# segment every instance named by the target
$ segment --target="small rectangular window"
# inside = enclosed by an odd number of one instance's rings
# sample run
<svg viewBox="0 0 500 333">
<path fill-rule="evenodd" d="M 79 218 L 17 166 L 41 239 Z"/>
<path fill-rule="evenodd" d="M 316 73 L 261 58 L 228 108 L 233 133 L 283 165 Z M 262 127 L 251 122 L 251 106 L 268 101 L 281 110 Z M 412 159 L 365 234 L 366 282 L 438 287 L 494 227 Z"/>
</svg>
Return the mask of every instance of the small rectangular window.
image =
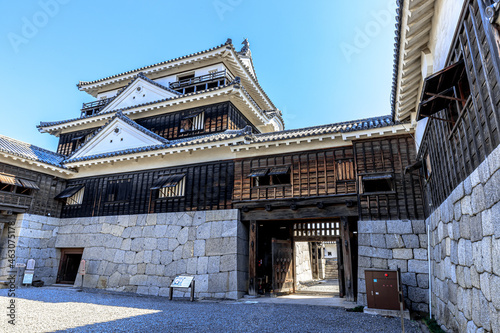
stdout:
<svg viewBox="0 0 500 333">
<path fill-rule="evenodd" d="M 252 179 L 252 187 L 265 186 L 270 186 L 287 185 L 291 184 L 290 166 L 280 166 L 278 167 L 268 168 L 254 169 L 247 177 Z"/>
<path fill-rule="evenodd" d="M 204 112 L 197 112 L 186 116 L 181 119 L 180 132 L 182 133 L 195 131 L 199 131 L 204 129 Z"/>
<path fill-rule="evenodd" d="M 155 182 L 151 188 L 151 190 L 157 191 L 157 198 L 166 198 L 179 197 L 184 196 L 185 190 L 185 174 L 175 174 L 173 175 L 168 175 L 161 177 Z"/>
<path fill-rule="evenodd" d="M 84 195 L 84 185 L 73 185 L 75 186 L 70 186 L 56 196 L 55 199 L 58 199 L 62 201 L 67 205 L 77 205 L 82 204 Z"/>
<path fill-rule="evenodd" d="M 371 193 L 388 192 L 394 192 L 394 182 L 392 174 L 377 174 L 375 175 L 367 175 L 361 176 L 362 193 L 367 194 Z"/>
<path fill-rule="evenodd" d="M 130 196 L 131 188 L 131 179 L 122 179 L 120 180 L 112 180 L 108 181 L 107 186 L 106 198 L 106 202 L 119 202 L 128 201 Z"/>
</svg>

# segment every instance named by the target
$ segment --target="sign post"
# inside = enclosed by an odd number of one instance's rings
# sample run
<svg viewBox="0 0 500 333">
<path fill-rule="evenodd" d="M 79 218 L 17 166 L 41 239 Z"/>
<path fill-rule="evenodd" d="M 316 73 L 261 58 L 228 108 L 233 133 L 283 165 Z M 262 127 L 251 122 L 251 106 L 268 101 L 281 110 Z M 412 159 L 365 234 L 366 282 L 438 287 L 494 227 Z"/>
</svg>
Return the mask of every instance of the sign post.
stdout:
<svg viewBox="0 0 500 333">
<path fill-rule="evenodd" d="M 29 259 L 27 262 L 26 269 L 23 280 L 23 284 L 27 285 L 32 284 L 33 280 L 35 264 L 35 260 L 33 259 Z"/>
<path fill-rule="evenodd" d="M 169 300 L 172 300 L 173 296 L 173 288 L 191 288 L 191 294 L 190 301 L 193 302 L 194 300 L 195 281 L 193 276 L 177 276 L 174 280 L 170 286 L 169 295 Z"/>
<path fill-rule="evenodd" d="M 16 278 L 15 283 L 16 287 L 20 287 L 21 283 L 21 278 L 23 275 L 23 271 L 26 266 L 26 264 L 22 263 L 16 263 L 15 268 L 16 266 Z"/>
</svg>

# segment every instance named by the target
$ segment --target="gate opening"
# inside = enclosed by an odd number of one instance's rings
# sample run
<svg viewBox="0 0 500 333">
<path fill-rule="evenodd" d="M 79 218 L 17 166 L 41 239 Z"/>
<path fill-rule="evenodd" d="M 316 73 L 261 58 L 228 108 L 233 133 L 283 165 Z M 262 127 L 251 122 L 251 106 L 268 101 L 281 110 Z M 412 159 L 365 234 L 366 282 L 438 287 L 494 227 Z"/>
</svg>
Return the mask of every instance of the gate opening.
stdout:
<svg viewBox="0 0 500 333">
<path fill-rule="evenodd" d="M 67 249 L 61 249 L 61 258 L 56 283 L 67 284 L 74 284 L 78 271 L 83 252 L 83 248 L 69 248 Z"/>
</svg>

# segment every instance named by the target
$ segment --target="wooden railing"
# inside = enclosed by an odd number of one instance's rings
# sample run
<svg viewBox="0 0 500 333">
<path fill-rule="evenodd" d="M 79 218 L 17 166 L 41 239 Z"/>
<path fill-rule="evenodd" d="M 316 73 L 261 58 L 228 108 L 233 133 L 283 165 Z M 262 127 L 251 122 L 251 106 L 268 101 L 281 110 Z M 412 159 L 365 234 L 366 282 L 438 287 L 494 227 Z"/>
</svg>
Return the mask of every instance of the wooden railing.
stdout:
<svg viewBox="0 0 500 333">
<path fill-rule="evenodd" d="M 82 116 L 89 116 L 93 115 L 97 113 L 106 107 L 114 98 L 115 97 L 109 97 L 111 98 L 102 99 L 86 103 L 83 103 L 81 111 L 82 112 Z"/>
<path fill-rule="evenodd" d="M 200 89 L 196 89 L 196 86 L 200 85 L 204 85 L 204 87 L 199 87 L 204 89 L 211 88 L 207 85 L 212 82 L 218 83 L 217 86 L 225 84 L 231 79 L 227 75 L 226 70 L 216 72 L 187 79 L 185 79 L 170 83 L 169 86 L 172 89 L 179 91 L 179 90 L 194 86 L 195 90 L 202 90 Z"/>
</svg>

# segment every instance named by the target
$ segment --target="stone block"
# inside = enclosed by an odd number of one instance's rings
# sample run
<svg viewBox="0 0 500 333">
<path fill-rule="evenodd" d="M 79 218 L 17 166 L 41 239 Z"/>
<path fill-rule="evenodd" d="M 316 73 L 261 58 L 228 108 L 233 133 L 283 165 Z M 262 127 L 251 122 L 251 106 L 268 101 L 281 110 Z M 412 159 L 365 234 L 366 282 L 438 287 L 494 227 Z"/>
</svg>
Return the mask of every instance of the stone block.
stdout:
<svg viewBox="0 0 500 333">
<path fill-rule="evenodd" d="M 135 285 L 141 286 L 145 286 L 147 283 L 147 275 L 135 275 L 130 277 L 130 284 Z"/>
<path fill-rule="evenodd" d="M 480 243 L 481 243 L 481 247 L 482 259 L 483 270 L 490 273 L 492 272 L 492 237 L 484 237 Z"/>
<path fill-rule="evenodd" d="M 359 235 L 358 233 L 358 246 L 371 246 L 371 235 L 369 234 L 360 233 Z"/>
<path fill-rule="evenodd" d="M 166 238 L 158 238 L 157 241 L 157 249 L 160 250 L 167 250 L 169 249 L 169 245 L 170 239 Z"/>
<path fill-rule="evenodd" d="M 406 285 L 408 286 L 412 286 L 416 287 L 417 285 L 416 273 L 402 273 L 401 276 L 401 282 Z"/>
<path fill-rule="evenodd" d="M 481 219 L 481 215 L 475 215 L 477 216 L 472 216 L 470 219 L 470 230 L 471 232 L 470 237 L 471 241 L 474 242 L 481 240 L 483 236 L 482 226 Z"/>
<path fill-rule="evenodd" d="M 388 234 L 386 235 L 385 236 L 386 240 L 386 244 L 387 248 L 391 249 L 398 248 L 402 248 L 404 247 L 404 243 L 402 238 L 400 235 L 394 234 Z"/>
<path fill-rule="evenodd" d="M 388 261 L 387 259 L 373 258 L 372 257 L 372 262 L 373 268 L 378 269 L 388 269 Z"/>
<path fill-rule="evenodd" d="M 197 274 L 206 274 L 208 271 L 208 264 L 209 258 L 207 257 L 200 257 L 196 260 L 198 260 L 197 265 Z"/>
<path fill-rule="evenodd" d="M 198 258 L 190 258 L 188 259 L 187 260 L 187 273 L 193 275 L 197 273 L 197 266 Z"/>
<path fill-rule="evenodd" d="M 229 273 L 227 272 L 222 272 L 224 273 L 220 273 L 210 274 L 208 277 L 208 290 L 211 292 L 219 293 L 220 292 L 227 292 L 229 288 L 229 280 L 228 282 Z"/>
<path fill-rule="evenodd" d="M 496 238 L 492 238 L 492 272 L 497 275 L 500 276 L 500 239 Z"/>
<path fill-rule="evenodd" d="M 187 227 L 185 227 L 181 229 L 177 235 L 177 239 L 179 243 L 179 244 L 184 245 L 188 240 L 189 232 L 189 228 Z"/>
<path fill-rule="evenodd" d="M 420 234 L 418 235 L 419 239 L 420 247 L 423 248 L 427 248 L 428 244 L 428 238 L 426 234 Z"/>
<path fill-rule="evenodd" d="M 423 249 L 422 248 L 418 249 L 414 249 L 413 251 L 414 259 L 421 260 L 427 260 L 427 249 Z"/>
<path fill-rule="evenodd" d="M 186 274 L 187 272 L 187 259 L 182 259 L 175 262 L 177 263 L 176 268 L 176 274 L 178 275 L 182 274 Z"/>
<path fill-rule="evenodd" d="M 154 228 L 154 237 L 158 238 L 162 238 L 167 236 L 168 225 L 155 225 Z"/>
<path fill-rule="evenodd" d="M 483 189 L 483 185 L 480 184 L 473 188 L 473 189 L 471 197 L 471 206 L 472 214 L 475 215 L 479 213 L 485 209 L 486 207 L 486 201 L 485 194 Z"/>
<path fill-rule="evenodd" d="M 413 230 L 413 233 L 418 234 L 425 234 L 426 232 L 426 227 L 425 220 L 412 220 L 411 222 Z"/>
<path fill-rule="evenodd" d="M 408 260 L 394 259 L 388 261 L 388 266 L 390 270 L 395 270 L 399 268 L 400 269 L 402 273 L 408 272 Z"/>
<path fill-rule="evenodd" d="M 393 249 L 393 258 L 396 259 L 413 259 L 413 250 L 411 249 Z"/>
<path fill-rule="evenodd" d="M 452 191 L 451 196 L 452 203 L 455 203 L 463 198 L 465 194 L 463 183 L 461 183 Z"/>
<path fill-rule="evenodd" d="M 497 170 L 488 181 L 484 186 L 483 191 L 484 189 L 485 195 L 485 204 L 486 208 L 492 207 L 492 206 L 500 201 L 500 188 L 498 185 L 500 182 L 500 170 Z"/>
<path fill-rule="evenodd" d="M 484 270 L 482 263 L 482 249 L 481 242 L 476 242 L 472 243 L 472 260 L 475 267 L 478 273 L 482 273 Z"/>
<path fill-rule="evenodd" d="M 240 223 L 236 220 L 232 220 L 228 221 L 223 221 L 222 224 L 222 232 L 221 237 L 229 237 L 238 236 L 238 223 Z"/>
<path fill-rule="evenodd" d="M 428 303 L 428 291 L 425 289 L 420 288 L 416 287 L 410 287 L 412 286 L 408 287 L 408 297 L 412 302 L 423 303 Z"/>
<path fill-rule="evenodd" d="M 196 230 L 196 238 L 199 239 L 206 239 L 210 238 L 211 227 L 211 223 L 202 223 L 204 224 L 199 225 Z"/>
<path fill-rule="evenodd" d="M 367 233 L 372 234 L 374 233 L 383 234 L 387 233 L 387 230 L 385 221 L 358 221 L 358 233 Z"/>
<path fill-rule="evenodd" d="M 427 289 L 429 286 L 429 274 L 419 273 L 421 274 L 416 274 L 416 278 L 418 287 L 425 289 Z"/>
<path fill-rule="evenodd" d="M 237 256 L 235 255 L 224 255 L 220 257 L 220 265 L 219 269 L 221 272 L 228 271 L 236 271 L 237 269 Z"/>
<path fill-rule="evenodd" d="M 194 242 L 192 241 L 187 241 L 183 246 L 182 254 L 182 258 L 189 258 L 193 257 L 194 249 Z"/>
<path fill-rule="evenodd" d="M 408 270 L 409 272 L 420 273 L 428 273 L 428 263 L 427 261 L 419 260 L 409 260 L 408 263 Z"/>
<path fill-rule="evenodd" d="M 193 254 L 194 256 L 198 256 L 200 257 L 205 255 L 205 240 L 195 240 L 194 243 L 194 249 Z"/>
<path fill-rule="evenodd" d="M 420 248 L 419 239 L 417 235 L 402 235 L 403 240 L 406 248 L 410 248 L 408 249 L 415 248 Z"/>
<path fill-rule="evenodd" d="M 407 221 L 397 220 L 390 220 L 386 222 L 387 224 L 387 233 L 392 234 L 390 233 L 397 234 L 412 234 L 413 232 L 412 226 L 412 222 L 408 220 Z"/>
<path fill-rule="evenodd" d="M 173 252 L 173 260 L 176 261 L 181 259 L 182 258 L 183 250 L 183 246 L 179 245 Z"/>
<path fill-rule="evenodd" d="M 208 273 L 218 273 L 220 270 L 220 256 L 210 256 L 208 259 Z"/>
<path fill-rule="evenodd" d="M 168 249 L 169 251 L 173 251 L 177 248 L 179 247 L 179 243 L 176 238 L 169 238 L 168 241 Z"/>
<path fill-rule="evenodd" d="M 372 247 L 381 248 L 386 248 L 386 246 L 385 235 L 381 234 L 372 234 L 371 236 L 370 234 L 371 241 L 371 245 Z"/>
<path fill-rule="evenodd" d="M 166 236 L 169 238 L 177 238 L 177 237 L 179 233 L 182 228 L 181 226 L 175 225 L 167 225 L 167 229 Z"/>
<path fill-rule="evenodd" d="M 203 274 L 195 276 L 196 285 L 195 287 L 196 291 L 201 292 L 206 292 L 209 290 L 208 287 L 208 274 Z"/>
<path fill-rule="evenodd" d="M 360 256 L 358 258 L 358 266 L 360 267 L 371 268 L 372 266 L 371 259 L 370 257 Z"/>
</svg>

